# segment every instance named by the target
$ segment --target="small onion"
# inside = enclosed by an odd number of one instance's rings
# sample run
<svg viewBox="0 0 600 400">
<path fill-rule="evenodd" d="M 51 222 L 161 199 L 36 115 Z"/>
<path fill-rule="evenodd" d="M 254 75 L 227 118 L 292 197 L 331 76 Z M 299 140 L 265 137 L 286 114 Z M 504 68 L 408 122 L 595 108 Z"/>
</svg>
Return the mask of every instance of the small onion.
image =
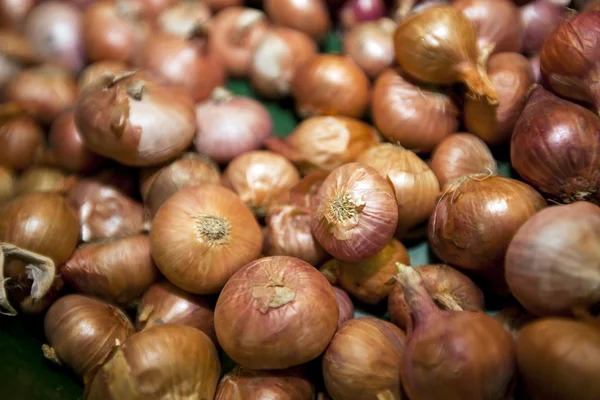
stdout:
<svg viewBox="0 0 600 400">
<path fill-rule="evenodd" d="M 307 175 L 298 182 L 290 191 L 290 203 L 294 206 L 308 210 L 312 207 L 312 203 L 322 184 L 329 174 L 328 172 L 314 172 Z"/>
<path fill-rule="evenodd" d="M 532 54 L 538 52 L 541 48 L 546 38 L 562 21 L 565 15 L 566 10 L 564 6 L 561 2 L 557 2 L 553 0 L 536 0 L 525 5 L 519 9 L 522 23 L 524 28 L 524 33 L 522 47 L 522 51 L 527 54 Z"/>
<path fill-rule="evenodd" d="M 37 2 L 37 0 L 2 0 L 0 3 L 0 28 L 19 29 L 22 25 L 29 10 L 33 8 Z"/>
<path fill-rule="evenodd" d="M 385 16 L 386 12 L 385 0 L 347 0 L 339 12 L 339 17 L 343 28 L 349 29 L 360 23 L 370 21 L 376 20 Z"/>
<path fill-rule="evenodd" d="M 497 174 L 497 164 L 489 148 L 481 139 L 474 135 L 467 133 L 457 133 L 447 137 L 438 144 L 432 154 L 430 167 L 438 179 L 441 188 L 453 180 L 467 175 L 474 174 L 488 173 L 493 174 Z"/>
<path fill-rule="evenodd" d="M 15 176 L 14 172 L 10 169 L 5 167 L 0 166 L 0 205 L 1 205 L 11 199 L 14 195 L 15 190 L 14 189 Z"/>
<path fill-rule="evenodd" d="M 12 168 L 17 170 L 21 170 L 29 167 L 37 161 L 44 148 L 44 133 L 38 124 L 32 118 L 28 117 L 20 107 L 10 103 L 5 103 L 0 108 L 0 165 Z"/>
<path fill-rule="evenodd" d="M 312 228 L 314 236 L 327 252 L 341 260 L 353 262 L 361 261 L 373 256 L 384 249 L 391 239 L 395 232 L 398 220 L 398 207 L 392 185 L 373 168 L 356 162 L 344 165 L 336 169 L 326 178 L 313 202 L 312 217 Z"/>
<path fill-rule="evenodd" d="M 344 290 L 338 287 L 332 286 L 335 293 L 339 311 L 338 326 L 338 331 L 342 325 L 347 321 L 354 318 L 354 306 L 350 297 Z"/>
<path fill-rule="evenodd" d="M 166 324 L 153 327 L 133 335 L 120 346 L 116 348 L 86 386 L 85 400 L 162 399 L 178 399 L 194 400 L 213 399 L 219 379 L 221 369 L 217 351 L 211 340 L 199 330 L 184 325 Z"/>
<path fill-rule="evenodd" d="M 217 293 L 236 271 L 259 256 L 262 246 L 262 237 L 260 228 L 251 212 L 240 198 L 231 191 L 219 185 L 209 184 L 189 187 L 174 194 L 163 204 L 154 218 L 151 233 L 151 249 L 153 258 L 161 272 L 175 285 L 189 292 L 199 294 L 208 294 Z"/>
<path fill-rule="evenodd" d="M 283 27 L 274 27 L 267 31 L 256 46 L 251 59 L 249 75 L 252 86 L 264 97 L 276 99 L 283 98 L 289 94 L 292 81 L 297 71 L 310 59 L 317 54 L 317 47 L 310 37 L 302 32 Z"/>
<path fill-rule="evenodd" d="M 317 357 L 325 350 L 336 330 L 339 315 L 336 297 L 330 284 L 314 267 L 303 261 L 292 257 L 277 256 L 258 259 L 248 264 L 231 278 L 220 293 L 215 310 L 215 326 L 219 342 L 225 351 L 232 359 L 243 367 L 255 369 L 281 369 L 305 363 Z"/>
<path fill-rule="evenodd" d="M 344 36 L 343 45 L 344 52 L 352 58 L 364 71 L 369 77 L 374 78 L 378 76 L 382 71 L 393 63 L 394 59 L 393 35 L 396 25 L 390 18 L 382 18 L 376 21 L 362 23 L 356 26 Z"/>
<path fill-rule="evenodd" d="M 99 61 L 87 66 L 82 72 L 79 78 L 78 82 L 79 94 L 83 93 L 87 88 L 102 84 L 108 77 L 120 74 L 127 70 L 127 65 L 120 61 Z"/>
<path fill-rule="evenodd" d="M 358 318 L 346 322 L 336 333 L 323 357 L 322 367 L 325 385 L 333 400 L 347 400 L 382 399 L 399 400 L 403 399 L 400 369 L 406 338 L 405 333 L 391 323 L 373 318 Z"/>
<path fill-rule="evenodd" d="M 0 30 L 0 95 L 1 97 L 5 86 L 12 80 L 27 66 L 39 62 L 38 58 L 25 37 L 19 33 L 5 30 Z M 1 15 L 0 17 L 0 26 L 1 24 Z M 0 8 L 0 13 L 2 12 Z"/>
<path fill-rule="evenodd" d="M 15 189 L 18 195 L 35 192 L 50 192 L 65 193 L 72 187 L 75 182 L 75 178 L 66 176 L 61 170 L 49 167 L 39 167 L 33 166 L 24 171 L 17 180 Z"/>
<path fill-rule="evenodd" d="M 321 0 L 304 0 L 299 2 L 295 0 L 263 0 L 263 6 L 268 16 L 275 24 L 301 31 L 311 36 L 315 39 L 322 39 L 327 33 L 329 29 L 331 21 L 325 3 Z"/>
<path fill-rule="evenodd" d="M 296 101 L 296 108 L 299 114 L 304 117 L 319 115 L 333 115 L 359 118 L 364 115 L 369 104 L 370 94 L 370 83 L 368 78 L 359 66 L 350 57 L 332 54 L 321 54 L 313 58 L 297 71 L 292 82 L 292 94 Z"/>
<path fill-rule="evenodd" d="M 203 2 L 183 0 L 175 3 L 169 7 L 165 9 L 159 14 L 156 22 L 161 31 L 183 37 L 188 37 L 194 34 L 196 29 L 199 29 L 201 25 L 207 22 L 211 16 L 210 8 Z"/>
<path fill-rule="evenodd" d="M 397 143 L 408 149 L 426 153 L 432 150 L 443 138 L 456 131 L 458 127 L 458 117 L 459 111 L 446 90 L 432 86 L 425 86 L 414 82 L 398 69 L 387 69 L 377 79 L 374 86 L 371 110 L 375 124 L 385 138 L 392 142 Z"/>
<path fill-rule="evenodd" d="M 248 97 L 235 95 L 220 86 L 213 90 L 209 99 L 196 105 L 196 112 L 197 130 L 194 145 L 199 152 L 207 155 L 219 163 L 227 163 L 236 157 L 248 151 L 255 150 L 261 148 L 265 139 L 271 135 L 273 127 L 272 119 L 264 105 L 257 101 Z"/>
</svg>

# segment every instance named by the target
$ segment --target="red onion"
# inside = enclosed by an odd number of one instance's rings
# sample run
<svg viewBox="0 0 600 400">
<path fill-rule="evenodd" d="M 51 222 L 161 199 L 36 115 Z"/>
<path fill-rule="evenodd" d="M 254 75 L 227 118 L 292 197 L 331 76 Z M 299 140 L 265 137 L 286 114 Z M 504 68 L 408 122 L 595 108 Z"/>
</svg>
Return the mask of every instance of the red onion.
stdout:
<svg viewBox="0 0 600 400">
<path fill-rule="evenodd" d="M 343 42 L 344 52 L 350 56 L 365 72 L 369 77 L 374 78 L 378 76 L 382 71 L 393 63 L 394 59 L 394 50 L 393 35 L 396 25 L 390 18 L 382 18 L 376 21 L 363 23 L 357 25 L 346 34 Z"/>
<path fill-rule="evenodd" d="M 338 325 L 338 329 L 347 321 L 354 318 L 354 306 L 350 297 L 344 290 L 338 287 L 334 286 L 333 289 L 335 293 L 338 305 L 339 311 Z"/>
<path fill-rule="evenodd" d="M 562 21 L 566 10 L 564 6 L 552 0 L 536 0 L 520 8 L 521 21 L 524 27 L 524 33 L 522 47 L 522 51 L 526 53 L 534 53 L 538 52 L 544 43 L 546 38 Z"/>
<path fill-rule="evenodd" d="M 339 16 L 342 26 L 347 29 L 351 28 L 359 23 L 376 20 L 385 16 L 386 8 L 384 0 L 347 0 L 340 11 Z"/>
<path fill-rule="evenodd" d="M 262 147 L 264 141 L 272 132 L 272 120 L 266 108 L 259 102 L 250 98 L 234 95 L 222 87 L 218 87 L 213 90 L 210 98 L 196 106 L 197 133 L 194 145 L 199 152 L 207 155 L 219 163 L 226 163 L 241 154 Z"/>
<path fill-rule="evenodd" d="M 7 28 L 11 30 L 19 30 L 29 10 L 35 6 L 37 0 L 0 0 L 0 28 Z"/>
</svg>

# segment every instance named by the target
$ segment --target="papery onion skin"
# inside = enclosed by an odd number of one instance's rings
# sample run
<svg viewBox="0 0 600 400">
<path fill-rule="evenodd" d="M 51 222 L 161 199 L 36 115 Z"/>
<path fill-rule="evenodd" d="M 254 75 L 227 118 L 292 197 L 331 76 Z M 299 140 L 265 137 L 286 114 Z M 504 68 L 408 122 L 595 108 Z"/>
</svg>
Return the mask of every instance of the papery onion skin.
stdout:
<svg viewBox="0 0 600 400">
<path fill-rule="evenodd" d="M 441 189 L 449 182 L 457 178 L 471 174 L 486 173 L 497 174 L 497 164 L 488 146 L 478 137 L 469 133 L 457 133 L 447 137 L 438 144 L 432 154 L 430 167 L 438 179 Z"/>
<path fill-rule="evenodd" d="M 107 303 L 90 297 L 77 294 L 71 294 L 58 299 L 50 308 L 46 314 L 44 321 L 44 331 L 51 348 L 43 347 L 45 355 L 69 366 L 79 375 L 85 375 L 93 370 L 97 366 L 102 364 L 114 346 L 123 343 L 135 330 L 127 315 L 120 309 Z"/>
<path fill-rule="evenodd" d="M 483 295 L 480 289 L 468 277 L 457 270 L 445 264 L 433 264 L 415 267 L 421 276 L 425 288 L 432 299 L 440 309 L 451 311 L 485 311 L 485 307 Z M 392 323 L 405 330 L 409 328 L 410 324 L 410 308 L 405 299 L 401 284 L 396 283 L 393 288 L 388 299 L 388 309 Z"/>
<path fill-rule="evenodd" d="M 383 398 L 393 400 L 402 400 L 402 385 L 400 377 L 400 369 L 406 338 L 405 333 L 391 323 L 374 318 L 358 318 L 346 322 L 336 333 L 323 357 L 322 367 L 325 385 L 333 400 L 360 400 L 368 398 Z M 377 364 L 377 368 L 372 367 Z"/>
<path fill-rule="evenodd" d="M 506 255 L 505 268 L 506 279 L 513 294 L 526 309 L 538 315 L 553 315 L 562 314 L 567 315 L 577 307 L 589 308 L 599 302 L 600 298 L 597 288 L 600 283 L 600 267 L 597 262 L 600 256 L 600 207 L 587 202 L 577 202 L 572 204 L 552 207 L 542 211 L 531 218 L 519 229 L 511 242 Z"/>
<path fill-rule="evenodd" d="M 375 78 L 386 68 L 390 66 L 394 60 L 394 54 L 393 35 L 396 25 L 390 18 L 382 18 L 375 21 L 362 23 L 358 25 L 351 30 L 344 36 L 343 45 L 344 52 L 352 58 L 364 71 L 371 78 Z"/>
<path fill-rule="evenodd" d="M 424 153 L 431 151 L 443 138 L 457 130 L 459 122 L 458 118 L 459 110 L 445 89 L 417 84 L 398 69 L 387 69 L 376 79 L 373 92 L 371 110 L 375 124 L 385 138 L 394 143 L 398 143 L 405 148 Z"/>
<path fill-rule="evenodd" d="M 200 25 L 207 22 L 211 16 L 211 11 L 207 4 L 203 2 L 185 1 L 176 2 L 169 7 L 162 10 L 158 16 L 156 22 L 161 31 L 176 35 L 185 38 L 193 35 Z"/>
<path fill-rule="evenodd" d="M 76 124 L 86 146 L 92 151 L 126 165 L 137 166 L 157 165 L 177 156 L 190 146 L 194 136 L 196 125 L 192 99 L 185 93 L 162 83 L 145 72 L 135 72 L 104 81 L 103 85 L 90 88 L 80 95 L 75 111 Z"/>
<path fill-rule="evenodd" d="M 197 400 L 212 399 L 215 393 L 221 370 L 218 354 L 212 341 L 202 332 L 189 326 L 173 324 L 164 324 L 147 329 L 132 336 L 119 347 L 115 349 L 103 365 L 86 386 L 84 400 L 120 400 L 124 399 L 137 400 L 153 398 Z"/>
<path fill-rule="evenodd" d="M 234 274 L 246 264 L 258 257 L 262 247 L 262 237 L 260 228 L 252 213 L 238 196 L 230 190 L 219 185 L 209 184 L 201 184 L 177 192 L 163 204 L 154 218 L 151 233 L 151 249 L 153 258 L 161 272 L 175 285 L 189 292 L 199 294 L 216 294 Z"/>
<path fill-rule="evenodd" d="M 301 370 L 294 368 L 282 370 L 264 371 L 257 371 L 236 366 L 233 371 L 227 374 L 221 379 L 215 396 L 215 400 L 262 400 L 270 398 L 281 400 L 313 400 L 315 395 L 313 384 L 302 374 Z"/>
<path fill-rule="evenodd" d="M 338 331 L 342 325 L 347 321 L 354 318 L 354 312 L 355 312 L 353 303 L 349 295 L 342 289 L 336 286 L 333 286 L 334 293 L 335 293 L 339 311 L 339 315 L 337 329 L 338 327 Z"/>
<path fill-rule="evenodd" d="M 87 66 L 82 72 L 79 77 L 78 83 L 79 93 L 81 94 L 85 89 L 101 84 L 105 81 L 106 77 L 113 76 L 126 71 L 128 68 L 124 62 L 106 60 L 108 61 L 98 61 Z"/>
<path fill-rule="evenodd" d="M 511 164 L 523 179 L 559 202 L 568 203 L 580 200 L 588 200 L 596 203 L 600 202 L 600 134 L 600 119 L 590 111 L 573 103 L 560 99 L 538 86 L 530 94 L 525 108 L 515 128 L 511 142 Z"/>
<path fill-rule="evenodd" d="M 39 125 L 31 118 L 24 114 L 22 115 L 7 116 L 6 119 L 0 113 L 0 165 L 20 170 L 24 169 L 32 165 L 37 159 L 43 150 L 45 138 L 44 133 Z"/>
<path fill-rule="evenodd" d="M 517 341 L 517 357 L 520 376 L 530 398 L 534 400 L 551 399 L 569 399 L 596 400 L 600 395 L 600 384 L 596 378 L 600 370 L 600 333 L 597 327 L 584 322 L 560 318 L 545 318 L 526 325 L 520 332 Z"/>
<path fill-rule="evenodd" d="M 363 116 L 367 110 L 370 98 L 370 83 L 367 76 L 362 70 L 350 57 L 332 54 L 320 54 L 310 60 L 296 72 L 292 82 L 292 94 L 296 101 L 296 108 L 299 114 L 304 117 L 319 115 L 332 115 L 359 118 Z"/>
<path fill-rule="evenodd" d="M 276 256 L 259 259 L 250 263 L 238 272 L 228 281 L 220 295 L 215 310 L 215 326 L 219 342 L 228 355 L 239 364 L 245 367 L 255 369 L 280 369 L 302 364 L 316 358 L 325 350 L 337 328 L 339 314 L 336 297 L 330 284 L 319 271 L 304 261 L 292 257 Z"/>
<path fill-rule="evenodd" d="M 525 5 L 519 9 L 524 30 L 523 34 L 522 51 L 527 54 L 533 54 L 538 52 L 541 48 L 546 38 L 562 21 L 565 16 L 566 9 L 563 4 L 557 3 L 551 0 L 536 0 Z"/>
<path fill-rule="evenodd" d="M 68 191 L 75 182 L 75 178 L 66 176 L 60 169 L 50 167 L 32 166 L 24 171 L 17 180 L 16 185 L 16 192 L 18 195 L 35 192 L 49 192 L 64 193 Z"/>
<path fill-rule="evenodd" d="M 321 39 L 327 34 L 331 21 L 326 6 L 322 0 L 310 0 L 299 2 L 292 0 L 263 0 L 263 6 L 268 16 L 275 24 L 295 29 L 303 32 L 309 35 L 315 39 Z"/>
<path fill-rule="evenodd" d="M 14 186 L 15 176 L 13 171 L 8 168 L 0 166 L 0 205 L 1 205 L 11 199 L 14 195 Z"/>
</svg>

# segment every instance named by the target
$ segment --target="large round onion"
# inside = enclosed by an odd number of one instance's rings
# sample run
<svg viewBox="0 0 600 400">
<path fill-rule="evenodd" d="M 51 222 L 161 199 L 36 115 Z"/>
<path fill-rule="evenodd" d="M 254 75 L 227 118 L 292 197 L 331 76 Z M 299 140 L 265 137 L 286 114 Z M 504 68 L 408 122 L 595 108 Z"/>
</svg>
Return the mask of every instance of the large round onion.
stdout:
<svg viewBox="0 0 600 400">
<path fill-rule="evenodd" d="M 238 366 L 231 372 L 225 375 L 221 380 L 217 389 L 215 400 L 264 400 L 268 399 L 287 400 L 314 400 L 314 385 L 307 379 L 299 368 L 294 368 L 282 370 L 266 371 L 259 371 L 243 368 Z"/>
</svg>

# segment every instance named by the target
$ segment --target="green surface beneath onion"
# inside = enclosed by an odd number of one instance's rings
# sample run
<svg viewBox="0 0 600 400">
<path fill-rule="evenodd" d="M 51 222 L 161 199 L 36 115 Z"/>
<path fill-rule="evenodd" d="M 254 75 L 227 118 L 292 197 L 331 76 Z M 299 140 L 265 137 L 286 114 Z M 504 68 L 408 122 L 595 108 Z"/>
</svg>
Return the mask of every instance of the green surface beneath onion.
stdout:
<svg viewBox="0 0 600 400">
<path fill-rule="evenodd" d="M 22 315 L 17 317 L 0 316 L 0 400 L 71 400 L 82 399 L 83 385 L 80 378 L 71 373 L 68 368 L 57 366 L 43 358 L 41 347 L 45 342 L 42 317 L 27 317 Z M 299 121 L 293 110 L 293 101 L 290 99 L 281 101 L 264 101 L 274 121 L 274 133 L 279 136 L 286 136 L 292 131 Z M 425 241 L 404 244 L 408 247 L 412 265 L 421 265 L 438 262 Z M 356 316 L 374 316 L 387 319 L 385 302 L 378 307 L 356 305 Z M 502 175 L 512 177 L 514 173 L 508 162 L 508 152 L 504 149 L 492 149 L 499 164 L 499 171 Z M 246 80 L 231 80 L 228 84 L 229 89 L 238 94 L 251 97 L 258 98 Z M 323 41 L 322 52 L 340 52 L 340 43 L 338 35 L 332 33 Z M 234 364 L 223 355 L 223 372 L 230 370 Z"/>
</svg>

